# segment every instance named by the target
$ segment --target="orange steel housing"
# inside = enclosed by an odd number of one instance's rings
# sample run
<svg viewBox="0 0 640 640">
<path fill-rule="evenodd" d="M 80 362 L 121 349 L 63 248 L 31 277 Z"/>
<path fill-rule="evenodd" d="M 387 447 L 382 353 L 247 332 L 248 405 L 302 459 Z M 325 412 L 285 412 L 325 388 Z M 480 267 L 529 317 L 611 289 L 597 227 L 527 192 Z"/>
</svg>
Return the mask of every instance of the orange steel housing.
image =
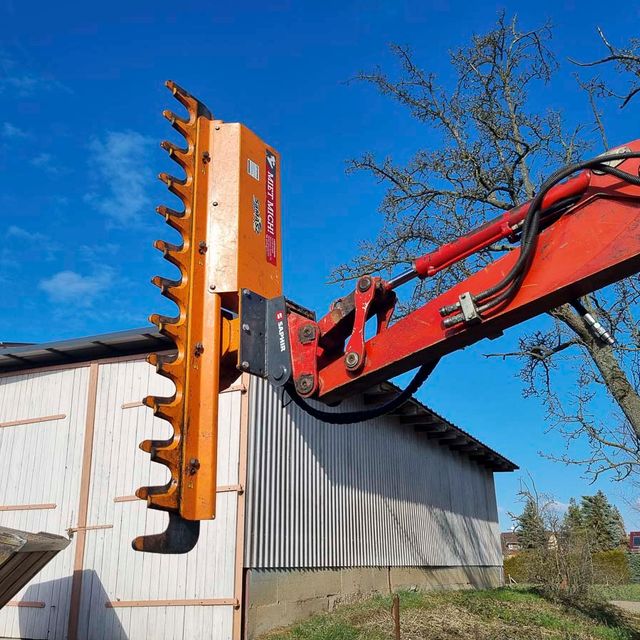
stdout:
<svg viewBox="0 0 640 640">
<path fill-rule="evenodd" d="M 266 297 L 281 295 L 281 276 L 279 155 L 245 127 L 216 120 L 204 105 L 170 80 L 166 85 L 187 110 L 188 120 L 183 119 L 166 110 L 163 114 L 186 142 L 184 149 L 165 141 L 161 145 L 185 173 L 182 179 L 162 173 L 159 177 L 182 202 L 182 212 L 161 205 L 157 210 L 181 236 L 183 242 L 176 246 L 160 240 L 154 244 L 180 272 L 180 280 L 171 280 L 157 276 L 151 281 L 179 308 L 175 318 L 153 314 L 149 320 L 158 326 L 159 331 L 174 341 L 178 353 L 172 356 L 152 354 L 147 360 L 175 384 L 174 396 L 166 398 L 150 396 L 143 401 L 156 415 L 172 424 L 173 434 L 168 440 L 146 440 L 139 445 L 155 461 L 167 466 L 172 476 L 165 486 L 139 488 L 135 494 L 153 508 L 169 511 L 191 521 L 215 518 L 218 392 L 237 376 L 238 328 L 238 290 L 246 286 Z M 134 549 L 153 550 L 151 538 L 143 536 L 136 539 Z M 268 205 L 272 208 L 268 227 L 266 218 Z M 269 159 L 273 170 L 267 183 Z"/>
</svg>

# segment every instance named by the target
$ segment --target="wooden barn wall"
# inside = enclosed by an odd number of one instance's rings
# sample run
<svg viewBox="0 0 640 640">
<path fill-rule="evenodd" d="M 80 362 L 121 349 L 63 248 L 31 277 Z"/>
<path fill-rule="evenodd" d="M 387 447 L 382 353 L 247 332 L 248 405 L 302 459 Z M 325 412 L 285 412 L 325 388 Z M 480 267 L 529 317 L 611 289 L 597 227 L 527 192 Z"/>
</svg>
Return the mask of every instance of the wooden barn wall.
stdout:
<svg viewBox="0 0 640 640">
<path fill-rule="evenodd" d="M 143 502 L 132 497 L 137 486 L 166 483 L 167 471 L 137 447 L 143 439 L 168 437 L 170 427 L 139 402 L 148 394 L 171 395 L 172 385 L 143 360 L 125 360 L 0 378 L 0 522 L 3 526 L 62 534 L 73 528 L 73 544 L 63 552 L 16 598 L 15 604 L 0 611 L 0 636 L 57 639 L 72 637 L 91 640 L 208 638 L 226 640 L 239 637 L 239 618 L 237 605 L 241 599 L 241 557 L 236 552 L 239 529 L 238 506 L 241 495 L 240 431 L 243 391 L 239 384 L 220 398 L 217 518 L 202 525 L 200 542 L 192 552 L 179 556 L 162 556 L 133 552 L 130 541 L 137 535 L 162 531 L 166 524 L 167 515 L 147 509 Z"/>
</svg>

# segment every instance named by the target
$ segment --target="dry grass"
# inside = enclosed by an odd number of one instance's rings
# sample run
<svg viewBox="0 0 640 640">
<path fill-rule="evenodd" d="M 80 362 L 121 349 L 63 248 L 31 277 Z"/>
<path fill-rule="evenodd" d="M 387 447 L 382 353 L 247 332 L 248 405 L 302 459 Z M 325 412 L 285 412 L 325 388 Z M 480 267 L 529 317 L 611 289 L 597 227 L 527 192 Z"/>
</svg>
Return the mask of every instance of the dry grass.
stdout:
<svg viewBox="0 0 640 640">
<path fill-rule="evenodd" d="M 402 640 L 640 640 L 640 619 L 634 619 L 603 602 L 591 601 L 572 603 L 551 602 L 532 590 L 505 589 L 428 593 L 404 592 L 400 594 Z M 294 627 L 264 636 L 270 640 L 387 640 L 393 637 L 393 624 L 390 614 L 391 598 L 376 597 L 356 605 L 345 606 L 330 614 L 315 617 Z"/>
</svg>

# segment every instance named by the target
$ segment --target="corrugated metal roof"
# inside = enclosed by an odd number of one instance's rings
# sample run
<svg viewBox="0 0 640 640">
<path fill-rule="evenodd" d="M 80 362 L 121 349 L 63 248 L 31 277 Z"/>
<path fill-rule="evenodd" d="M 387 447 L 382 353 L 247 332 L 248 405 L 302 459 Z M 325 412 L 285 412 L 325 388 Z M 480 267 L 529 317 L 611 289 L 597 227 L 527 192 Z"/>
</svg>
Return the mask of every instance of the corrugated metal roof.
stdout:
<svg viewBox="0 0 640 640">
<path fill-rule="evenodd" d="M 138 329 L 47 343 L 10 346 L 6 343 L 0 343 L 0 373 L 57 365 L 71 363 L 88 361 L 120 356 L 140 354 L 172 348 L 171 341 L 158 333 L 154 327 Z"/>
<path fill-rule="evenodd" d="M 0 346 L 0 373 L 11 372 L 62 364 L 83 362 L 120 356 L 141 354 L 173 348 L 172 342 L 151 327 L 137 329 L 62 341 L 13 347 Z M 472 458 L 496 471 L 513 471 L 519 468 L 515 464 L 414 398 L 412 398 L 393 413 L 403 425 L 412 425 L 415 430 L 451 449 L 463 452 Z M 398 387 L 388 382 L 373 386 L 364 393 L 365 402 L 377 404 L 383 403 L 399 391 Z"/>
</svg>

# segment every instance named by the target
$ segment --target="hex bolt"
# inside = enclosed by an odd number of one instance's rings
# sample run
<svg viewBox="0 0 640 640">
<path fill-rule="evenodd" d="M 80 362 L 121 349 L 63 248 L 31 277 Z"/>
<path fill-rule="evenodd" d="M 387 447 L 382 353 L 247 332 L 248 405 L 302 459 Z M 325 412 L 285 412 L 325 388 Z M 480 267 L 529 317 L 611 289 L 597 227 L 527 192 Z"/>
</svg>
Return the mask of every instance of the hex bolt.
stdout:
<svg viewBox="0 0 640 640">
<path fill-rule="evenodd" d="M 201 356 L 204 351 L 204 345 L 200 342 L 199 342 L 195 344 L 194 349 L 194 356 L 197 357 Z"/>
<path fill-rule="evenodd" d="M 359 279 L 357 287 L 360 292 L 363 293 L 369 290 L 370 286 L 371 288 L 372 281 L 370 276 L 363 276 L 363 277 Z"/>
<path fill-rule="evenodd" d="M 208 248 L 206 242 L 204 241 L 200 241 L 198 245 L 198 250 L 201 255 L 204 255 L 207 251 Z"/>
<path fill-rule="evenodd" d="M 299 392 L 303 393 L 307 393 L 312 390 L 313 384 L 313 377 L 308 375 L 302 375 L 295 384 Z"/>
<path fill-rule="evenodd" d="M 302 326 L 299 330 L 299 339 L 302 344 L 307 344 L 311 342 L 315 339 L 316 333 L 315 328 L 313 324 L 307 324 Z"/>
<path fill-rule="evenodd" d="M 208 151 L 204 151 L 202 154 L 202 162 L 205 164 L 209 163 L 211 161 L 211 157 L 209 152 Z"/>
<path fill-rule="evenodd" d="M 345 356 L 344 361 L 347 368 L 351 370 L 357 368 L 360 362 L 360 357 L 357 353 L 353 352 L 348 352 Z"/>
</svg>

